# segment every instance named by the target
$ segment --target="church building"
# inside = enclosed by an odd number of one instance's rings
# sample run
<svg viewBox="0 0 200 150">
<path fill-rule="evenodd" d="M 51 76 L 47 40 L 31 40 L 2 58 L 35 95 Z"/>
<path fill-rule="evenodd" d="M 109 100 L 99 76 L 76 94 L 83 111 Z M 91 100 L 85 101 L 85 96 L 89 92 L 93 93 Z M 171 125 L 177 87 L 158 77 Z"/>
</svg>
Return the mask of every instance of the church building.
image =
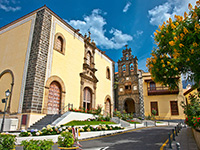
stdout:
<svg viewBox="0 0 200 150">
<path fill-rule="evenodd" d="M 117 78 L 118 82 L 117 90 L 115 90 L 116 98 L 116 102 L 115 100 L 116 105 L 115 105 L 117 109 L 121 111 L 125 111 L 128 113 L 136 114 L 135 115 L 136 117 L 143 116 L 144 114 L 143 106 L 142 89 L 141 74 L 139 69 L 138 71 L 138 60 L 136 55 L 135 58 L 132 54 L 132 52 L 131 48 L 127 48 L 127 44 L 126 47 L 123 51 L 122 50 L 123 56 L 119 61 L 118 59 L 118 71 L 119 72 L 115 73 L 115 78 Z"/>
<path fill-rule="evenodd" d="M 4 98 L 5 92 L 8 88 L 11 93 L 8 99 L 6 118 L 14 118 L 18 120 L 18 130 L 23 125 L 28 127 L 43 117 L 48 114 L 62 114 L 67 111 L 68 104 L 74 108 L 84 108 L 89 110 L 95 108 L 99 105 L 103 106 L 103 111 L 108 114 L 112 114 L 114 102 L 113 79 L 114 81 L 114 62 L 97 47 L 94 41 L 91 40 L 90 33 L 84 36 L 79 33 L 79 29 L 75 29 L 67 23 L 46 6 L 40 8 L 20 18 L 1 28 L 0 29 L 0 49 L 1 53 L 0 58 L 0 99 Z M 4 110 L 4 104 L 2 102 L 0 107 L 1 117 Z"/>
</svg>

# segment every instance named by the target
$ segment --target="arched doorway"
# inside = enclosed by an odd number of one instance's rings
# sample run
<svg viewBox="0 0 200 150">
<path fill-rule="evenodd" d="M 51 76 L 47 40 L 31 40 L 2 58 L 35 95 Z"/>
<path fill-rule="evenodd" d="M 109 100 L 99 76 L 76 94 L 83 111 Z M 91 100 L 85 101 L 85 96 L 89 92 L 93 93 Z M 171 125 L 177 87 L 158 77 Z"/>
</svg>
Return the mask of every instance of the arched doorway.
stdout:
<svg viewBox="0 0 200 150">
<path fill-rule="evenodd" d="M 92 92 L 90 88 L 86 87 L 85 89 L 84 87 L 84 93 L 83 106 L 84 109 L 89 110 L 92 108 Z"/>
<path fill-rule="evenodd" d="M 107 98 L 105 104 L 105 115 L 107 115 L 111 116 L 111 103 L 109 98 Z"/>
<path fill-rule="evenodd" d="M 8 104 L 7 109 L 7 113 L 10 113 L 11 111 L 11 99 L 13 90 L 14 80 L 14 75 L 12 71 L 8 69 L 0 73 L 0 97 L 1 99 L 5 97 L 1 97 L 5 95 L 5 91 L 9 89 L 10 90 L 10 94 L 9 99 L 7 102 Z M 0 110 L 3 111 L 4 107 L 5 106 L 1 105 Z M 14 107 L 16 107 L 15 105 L 16 104 L 12 102 L 12 107 L 14 104 Z"/>
<path fill-rule="evenodd" d="M 61 99 L 61 87 L 59 83 L 55 81 L 53 81 L 50 85 L 49 90 L 48 99 L 47 108 L 48 106 L 47 111 L 47 113 L 50 114 L 59 114 Z"/>
<path fill-rule="evenodd" d="M 133 99 L 129 98 L 125 100 L 124 106 L 124 110 L 128 113 L 135 113 L 135 103 Z"/>
</svg>

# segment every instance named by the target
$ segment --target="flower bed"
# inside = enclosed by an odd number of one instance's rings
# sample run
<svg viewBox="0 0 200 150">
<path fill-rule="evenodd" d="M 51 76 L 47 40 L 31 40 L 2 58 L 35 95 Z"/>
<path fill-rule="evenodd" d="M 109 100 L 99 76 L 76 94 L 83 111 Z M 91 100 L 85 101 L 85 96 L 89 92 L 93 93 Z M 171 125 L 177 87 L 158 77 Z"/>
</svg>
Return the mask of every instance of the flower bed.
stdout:
<svg viewBox="0 0 200 150">
<path fill-rule="evenodd" d="M 141 123 L 134 120 L 125 120 L 128 122 L 132 124 L 139 124 Z"/>
<path fill-rule="evenodd" d="M 190 93 L 189 100 L 190 98 L 190 103 L 186 104 L 183 102 L 182 101 L 182 106 L 187 117 L 186 116 L 185 122 L 187 125 L 195 129 L 198 128 L 200 128 L 200 104 L 199 106 L 200 102 L 200 93 L 196 93 L 192 95 Z"/>
<path fill-rule="evenodd" d="M 102 106 L 100 104 L 99 106 L 98 104 L 97 109 L 90 109 L 90 110 L 82 108 L 78 109 L 74 108 L 76 109 L 71 108 L 73 109 L 69 108 L 69 111 L 76 112 L 87 113 L 91 114 L 98 115 L 100 114 L 102 110 Z"/>
<path fill-rule="evenodd" d="M 22 137 L 33 136 L 37 136 L 52 135 L 56 135 L 62 133 L 64 131 L 68 132 L 72 132 L 72 127 L 70 126 L 65 126 L 51 127 L 49 124 L 46 128 L 44 127 L 41 131 L 36 129 L 35 130 L 33 129 L 30 131 L 22 130 L 20 134 L 18 135 Z M 120 130 L 125 128 L 122 127 L 106 125 L 101 125 L 95 126 L 85 125 L 87 126 L 79 127 L 75 127 L 77 128 L 79 132 L 84 132 L 97 131 L 114 130 Z"/>
</svg>

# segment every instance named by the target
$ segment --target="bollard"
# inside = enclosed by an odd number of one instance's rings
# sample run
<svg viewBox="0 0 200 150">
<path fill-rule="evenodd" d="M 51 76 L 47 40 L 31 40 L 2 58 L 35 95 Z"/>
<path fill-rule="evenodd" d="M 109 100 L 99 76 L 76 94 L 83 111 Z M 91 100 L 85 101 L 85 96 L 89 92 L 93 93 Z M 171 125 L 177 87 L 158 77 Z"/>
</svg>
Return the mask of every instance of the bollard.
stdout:
<svg viewBox="0 0 200 150">
<path fill-rule="evenodd" d="M 177 127 L 175 127 L 175 134 L 177 137 Z"/>
<path fill-rule="evenodd" d="M 136 130 L 136 123 L 134 123 L 134 126 Z"/>
<path fill-rule="evenodd" d="M 180 130 L 182 130 L 182 123 L 180 123 Z"/>
<path fill-rule="evenodd" d="M 171 136 L 170 138 L 171 134 L 169 133 L 168 132 L 169 138 L 169 148 L 172 148 L 171 141 Z"/>
<path fill-rule="evenodd" d="M 180 126 L 178 124 L 177 128 L 178 134 L 180 130 Z"/>
<path fill-rule="evenodd" d="M 146 121 L 146 123 L 146 128 L 148 125 Z"/>
<path fill-rule="evenodd" d="M 168 127 L 170 125 L 168 120 Z"/>
<path fill-rule="evenodd" d="M 177 150 L 180 150 L 180 143 L 177 142 L 176 144 Z"/>
<path fill-rule="evenodd" d="M 173 141 L 175 141 L 175 138 L 174 129 L 172 129 Z"/>
<path fill-rule="evenodd" d="M 156 120 L 155 122 L 155 127 L 156 125 Z"/>
</svg>

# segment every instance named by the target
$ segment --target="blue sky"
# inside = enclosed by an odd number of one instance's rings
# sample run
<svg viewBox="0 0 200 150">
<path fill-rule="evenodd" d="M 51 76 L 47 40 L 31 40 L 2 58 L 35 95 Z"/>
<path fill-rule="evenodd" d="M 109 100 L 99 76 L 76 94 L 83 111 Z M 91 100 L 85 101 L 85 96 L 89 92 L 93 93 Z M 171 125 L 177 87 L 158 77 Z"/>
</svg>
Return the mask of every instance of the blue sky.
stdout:
<svg viewBox="0 0 200 150">
<path fill-rule="evenodd" d="M 146 58 L 150 57 L 150 53 L 154 46 L 153 33 L 163 21 L 166 21 L 169 17 L 173 17 L 175 14 L 179 15 L 183 15 L 185 11 L 187 11 L 188 3 L 190 3 L 194 6 L 196 0 L 31 0 L 0 0 L 0 27 L 1 27 L 25 15 L 46 4 L 47 6 L 59 16 L 66 21 L 76 29 L 80 29 L 80 33 L 84 34 L 90 30 L 92 39 L 96 42 L 97 46 L 103 51 L 106 51 L 106 53 L 110 58 L 116 62 L 122 57 L 122 51 L 127 43 L 132 50 L 132 54 L 138 57 L 138 68 L 147 71 L 146 66 Z M 116 66 L 116 72 L 117 70 L 117 64 Z"/>
</svg>

